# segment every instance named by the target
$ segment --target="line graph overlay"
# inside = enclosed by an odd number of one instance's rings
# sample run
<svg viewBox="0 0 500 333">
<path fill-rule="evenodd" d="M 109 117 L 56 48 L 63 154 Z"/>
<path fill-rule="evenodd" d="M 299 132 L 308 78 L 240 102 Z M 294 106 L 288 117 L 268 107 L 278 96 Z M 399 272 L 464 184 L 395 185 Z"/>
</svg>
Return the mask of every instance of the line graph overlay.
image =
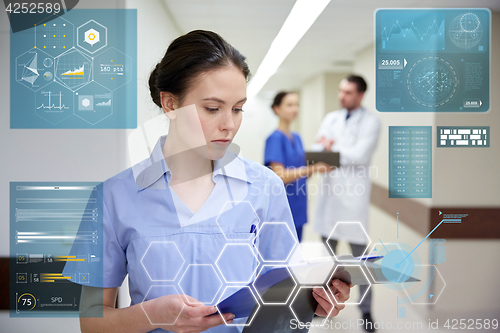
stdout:
<svg viewBox="0 0 500 333">
<path fill-rule="evenodd" d="M 63 76 L 82 76 L 82 79 L 85 74 L 85 64 L 81 66 L 80 67 L 73 70 L 69 70 L 60 74 Z"/>
<path fill-rule="evenodd" d="M 56 82 L 53 82 L 35 93 L 35 112 L 37 115 L 53 124 L 57 124 L 72 115 L 73 111 L 73 92 Z"/>
<path fill-rule="evenodd" d="M 91 82 L 92 66 L 92 59 L 78 50 L 72 49 L 55 58 L 55 76 L 57 81 L 67 87 L 74 91 L 75 90 L 81 88 L 82 86 Z"/>
<path fill-rule="evenodd" d="M 411 12 L 390 12 L 382 13 L 381 20 L 381 31 L 380 35 L 381 43 L 381 50 L 444 50 L 445 46 L 445 18 L 443 13 L 433 13 L 418 11 Z"/>
<path fill-rule="evenodd" d="M 39 107 L 38 105 L 37 109 L 50 109 L 48 110 L 56 109 L 60 111 L 58 112 L 64 112 L 61 110 L 65 109 L 69 109 L 69 107 L 64 105 L 62 102 L 62 97 L 63 95 L 61 91 L 57 92 L 46 91 L 42 91 L 41 93 L 42 95 L 47 97 L 48 101 L 46 106 L 43 102 Z M 56 104 L 58 100 L 58 104 L 56 106 L 55 102 Z M 56 112 L 58 111 L 53 111 Z"/>
</svg>

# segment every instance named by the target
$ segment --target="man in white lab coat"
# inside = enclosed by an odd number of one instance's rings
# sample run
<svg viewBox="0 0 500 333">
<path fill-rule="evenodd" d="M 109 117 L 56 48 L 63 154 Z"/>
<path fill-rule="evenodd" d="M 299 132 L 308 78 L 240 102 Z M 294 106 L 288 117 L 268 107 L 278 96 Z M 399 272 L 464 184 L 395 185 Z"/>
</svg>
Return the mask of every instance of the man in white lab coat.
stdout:
<svg viewBox="0 0 500 333">
<path fill-rule="evenodd" d="M 379 118 L 361 105 L 367 86 L 365 80 L 359 76 L 352 75 L 340 81 L 339 90 L 339 101 L 343 109 L 326 114 L 319 130 L 313 150 L 326 150 L 340 153 L 340 167 L 322 177 L 318 195 L 315 229 L 323 238 L 326 242 L 337 222 L 359 222 L 368 233 L 368 213 L 371 187 L 370 174 L 375 171 L 370 169 L 370 161 L 378 141 L 381 124 Z M 348 224 L 342 223 L 337 225 L 333 234 L 328 241 L 331 249 L 335 251 L 338 240 L 344 240 L 349 242 L 354 256 L 363 255 L 368 243 L 367 236 L 360 229 L 359 223 Z M 365 321 L 372 321 L 370 312 L 371 300 L 371 290 L 369 290 L 360 306 Z M 366 286 L 360 286 L 361 296 L 366 292 Z M 363 325 L 367 331 L 375 331 L 369 326 Z"/>
</svg>

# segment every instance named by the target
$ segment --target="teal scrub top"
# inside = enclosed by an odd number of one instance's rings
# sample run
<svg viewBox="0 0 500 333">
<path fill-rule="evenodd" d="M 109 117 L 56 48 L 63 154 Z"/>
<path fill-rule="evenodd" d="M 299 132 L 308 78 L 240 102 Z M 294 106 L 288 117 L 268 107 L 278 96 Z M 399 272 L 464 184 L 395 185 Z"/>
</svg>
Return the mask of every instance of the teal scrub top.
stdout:
<svg viewBox="0 0 500 333">
<path fill-rule="evenodd" d="M 305 154 L 300 137 L 297 133 L 292 132 L 292 138 L 287 137 L 283 132 L 276 130 L 267 138 L 265 148 L 264 165 L 269 166 L 271 162 L 283 164 L 285 168 L 297 168 L 306 166 Z M 307 223 L 307 205 L 306 176 L 289 183 L 285 185 L 289 202 L 296 227 L 300 227 Z"/>
</svg>

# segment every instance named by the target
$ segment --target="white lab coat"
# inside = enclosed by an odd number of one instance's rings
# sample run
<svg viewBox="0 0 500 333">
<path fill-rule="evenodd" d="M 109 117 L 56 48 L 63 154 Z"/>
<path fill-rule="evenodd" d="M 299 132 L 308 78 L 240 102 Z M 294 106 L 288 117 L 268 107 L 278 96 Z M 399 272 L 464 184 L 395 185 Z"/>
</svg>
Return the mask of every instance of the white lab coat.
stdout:
<svg viewBox="0 0 500 333">
<path fill-rule="evenodd" d="M 369 162 L 378 142 L 381 124 L 379 118 L 373 113 L 362 107 L 352 111 L 348 120 L 346 121 L 347 109 L 327 113 L 317 135 L 317 139 L 323 136 L 335 141 L 331 151 L 340 152 L 340 163 L 341 167 L 321 176 L 320 186 L 318 190 L 315 230 L 325 237 L 329 237 L 334 227 L 337 222 L 360 222 L 368 234 L 368 213 L 371 187 Z M 359 228 L 359 224 L 339 224 L 332 235 L 331 239 L 343 240 L 356 244 L 368 244 L 368 238 Z M 323 150 L 323 145 L 314 143 L 313 150 Z M 372 169 L 372 174 L 376 174 Z"/>
</svg>

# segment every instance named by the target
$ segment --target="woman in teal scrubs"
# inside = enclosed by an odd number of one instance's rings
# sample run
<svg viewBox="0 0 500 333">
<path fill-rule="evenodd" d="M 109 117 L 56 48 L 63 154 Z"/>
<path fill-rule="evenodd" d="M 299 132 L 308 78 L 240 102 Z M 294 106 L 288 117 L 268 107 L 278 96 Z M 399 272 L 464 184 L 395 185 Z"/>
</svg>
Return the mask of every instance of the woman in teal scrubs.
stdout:
<svg viewBox="0 0 500 333">
<path fill-rule="evenodd" d="M 305 152 L 299 134 L 290 130 L 290 124 L 297 116 L 299 109 L 299 98 L 297 94 L 290 92 L 280 92 L 275 97 L 272 105 L 272 109 L 279 118 L 279 122 L 278 129 L 273 132 L 266 140 L 264 164 L 272 169 L 284 182 L 299 242 L 301 242 L 303 226 L 307 221 L 307 202 L 306 179 L 315 172 L 325 172 L 330 169 L 330 166 L 324 163 L 318 163 L 306 166 Z"/>
<path fill-rule="evenodd" d="M 253 280 L 263 266 L 263 262 L 285 262 L 297 241 L 282 181 L 269 169 L 233 153 L 228 148 L 240 127 L 246 95 L 246 84 L 249 71 L 242 55 L 214 32 L 197 30 L 180 37 L 170 44 L 164 57 L 152 73 L 149 81 L 152 98 L 170 120 L 169 134 L 161 137 L 147 160 L 107 180 L 97 188 L 102 206 L 97 213 L 103 215 L 102 266 L 94 262 L 68 262 L 63 273 L 87 272 L 90 279 L 85 282 L 80 308 L 84 310 L 102 306 L 102 318 L 81 318 L 82 332 L 108 331 L 139 332 L 168 330 L 174 332 L 239 332 L 237 325 L 244 325 L 246 318 L 235 318 L 231 312 L 209 317 L 218 310 L 212 305 L 226 297 L 233 286 L 243 287 Z M 319 303 L 315 313 L 322 316 L 335 316 L 345 306 L 328 301 L 323 289 L 314 288 L 313 295 Z M 131 302 L 129 307 L 118 309 L 114 307 L 118 288 L 128 273 Z M 338 302 L 344 302 L 349 296 L 349 286 L 344 283 L 332 285 Z M 72 254 L 95 251 L 92 244 L 74 244 Z M 295 237 L 287 237 L 280 227 L 291 228 Z M 103 291 L 101 296 L 95 297 L 95 290 Z"/>
</svg>

